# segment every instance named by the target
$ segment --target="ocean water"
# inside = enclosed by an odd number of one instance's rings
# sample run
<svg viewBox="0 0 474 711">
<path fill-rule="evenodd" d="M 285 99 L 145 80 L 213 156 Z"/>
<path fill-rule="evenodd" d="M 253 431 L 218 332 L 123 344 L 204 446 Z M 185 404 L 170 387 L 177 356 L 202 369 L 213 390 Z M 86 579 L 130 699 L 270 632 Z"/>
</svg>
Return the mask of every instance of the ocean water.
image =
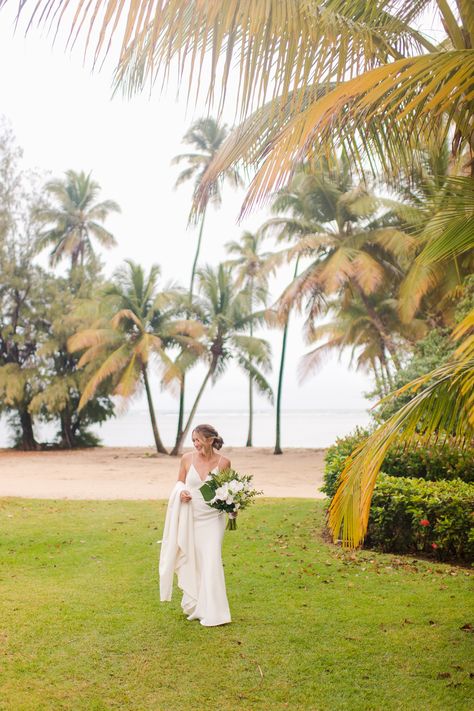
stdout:
<svg viewBox="0 0 474 711">
<path fill-rule="evenodd" d="M 303 447 L 316 448 L 327 447 L 335 441 L 336 437 L 345 435 L 358 426 L 366 426 L 371 418 L 366 410 L 346 410 L 327 409 L 323 410 L 290 410 L 282 413 L 281 426 L 281 447 Z M 116 417 L 92 429 L 100 438 L 104 446 L 153 446 L 153 436 L 147 410 L 134 410 Z M 247 438 L 248 416 L 244 410 L 231 412 L 214 410 L 198 412 L 193 424 L 206 423 L 212 424 L 219 432 L 228 446 L 244 446 Z M 254 414 L 253 441 L 254 446 L 271 447 L 275 442 L 275 415 L 273 411 L 259 411 Z M 156 415 L 162 441 L 168 446 L 174 442 L 177 420 L 177 412 L 161 412 Z M 55 428 L 48 425 L 36 427 L 35 432 L 39 441 L 50 439 Z M 0 418 L 0 447 L 7 447 L 10 443 L 8 430 L 4 420 Z M 191 446 L 191 434 L 184 445 Z"/>
</svg>

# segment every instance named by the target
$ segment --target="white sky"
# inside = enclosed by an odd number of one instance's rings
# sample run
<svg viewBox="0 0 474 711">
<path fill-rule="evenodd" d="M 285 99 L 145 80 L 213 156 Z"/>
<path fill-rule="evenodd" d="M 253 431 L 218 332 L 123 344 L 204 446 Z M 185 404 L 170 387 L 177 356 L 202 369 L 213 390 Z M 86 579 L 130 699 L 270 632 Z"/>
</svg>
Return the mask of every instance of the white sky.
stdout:
<svg viewBox="0 0 474 711">
<path fill-rule="evenodd" d="M 81 51 L 65 52 L 62 38 L 51 48 L 51 39 L 33 30 L 25 40 L 21 32 L 12 33 L 13 2 L 10 12 L 0 11 L 0 63 L 2 68 L 0 112 L 9 119 L 24 154 L 24 167 L 38 168 L 59 177 L 67 169 L 90 171 L 102 187 L 102 197 L 114 199 L 121 205 L 122 214 L 112 217 L 106 225 L 116 236 L 119 247 L 104 254 L 107 275 L 127 257 L 147 266 L 154 262 L 161 265 L 164 281 L 173 279 L 188 285 L 197 232 L 186 228 L 192 187 L 173 190 L 178 169 L 169 165 L 172 157 L 189 149 L 180 140 L 194 119 L 205 113 L 198 108 L 186 114 L 184 100 L 176 103 L 172 86 L 164 96 L 138 96 L 131 100 L 111 99 L 111 72 L 92 73 L 83 66 Z M 335 358 L 302 385 L 297 383 L 296 370 L 300 358 L 306 349 L 301 336 L 301 322 L 294 318 L 291 325 L 286 367 L 286 382 L 283 401 L 284 409 L 363 408 L 368 405 L 362 394 L 372 388 L 368 376 L 348 370 L 347 359 L 341 364 Z M 265 214 L 254 214 L 241 225 L 235 223 L 243 196 L 228 189 L 224 191 L 224 203 L 219 212 L 209 210 L 200 263 L 216 264 L 225 257 L 224 242 L 238 237 L 244 229 L 255 229 L 265 218 Z M 232 370 L 204 395 L 201 409 L 245 409 L 247 392 L 245 377 Z M 274 371 L 270 378 L 276 389 L 281 333 L 269 332 L 274 354 Z M 272 296 L 277 297 L 289 281 L 289 270 L 282 270 L 272 285 Z M 174 409 L 178 402 L 169 393 L 162 393 L 157 398 L 158 409 Z M 189 380 L 188 404 L 204 372 L 196 368 Z M 258 400 L 257 407 L 269 408 L 266 401 Z"/>
</svg>

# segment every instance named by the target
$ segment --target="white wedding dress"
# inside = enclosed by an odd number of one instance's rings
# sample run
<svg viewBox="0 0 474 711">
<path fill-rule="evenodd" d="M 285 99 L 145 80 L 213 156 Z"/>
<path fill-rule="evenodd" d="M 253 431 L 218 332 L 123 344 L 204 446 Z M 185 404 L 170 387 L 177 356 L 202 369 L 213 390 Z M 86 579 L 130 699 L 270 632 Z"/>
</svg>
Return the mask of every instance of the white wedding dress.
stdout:
<svg viewBox="0 0 474 711">
<path fill-rule="evenodd" d="M 183 591 L 181 606 L 188 620 L 199 619 L 202 626 L 216 626 L 232 622 L 227 597 L 221 551 L 226 521 L 226 515 L 209 506 L 205 501 L 199 489 L 205 481 L 201 477 L 192 463 L 187 473 L 185 485 L 179 482 L 171 496 L 167 513 L 160 558 L 160 578 L 161 600 L 171 600 L 171 592 L 173 572 L 178 574 L 178 584 Z M 180 502 L 179 495 L 183 489 L 189 490 L 192 498 L 189 503 Z M 173 542 L 173 514 L 176 521 L 176 534 Z"/>
</svg>

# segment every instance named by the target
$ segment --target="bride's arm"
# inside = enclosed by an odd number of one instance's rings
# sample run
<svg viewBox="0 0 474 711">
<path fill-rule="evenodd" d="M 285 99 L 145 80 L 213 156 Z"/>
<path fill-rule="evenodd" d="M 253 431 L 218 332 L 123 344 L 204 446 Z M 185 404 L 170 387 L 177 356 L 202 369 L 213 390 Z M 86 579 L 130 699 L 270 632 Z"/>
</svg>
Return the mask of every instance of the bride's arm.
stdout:
<svg viewBox="0 0 474 711">
<path fill-rule="evenodd" d="M 178 481 L 185 483 L 188 469 L 187 464 L 188 458 L 189 460 L 189 455 L 184 454 L 181 459 L 179 471 L 178 476 Z M 190 492 L 185 489 L 180 493 L 180 498 L 182 502 L 188 502 L 192 499 Z"/>
</svg>

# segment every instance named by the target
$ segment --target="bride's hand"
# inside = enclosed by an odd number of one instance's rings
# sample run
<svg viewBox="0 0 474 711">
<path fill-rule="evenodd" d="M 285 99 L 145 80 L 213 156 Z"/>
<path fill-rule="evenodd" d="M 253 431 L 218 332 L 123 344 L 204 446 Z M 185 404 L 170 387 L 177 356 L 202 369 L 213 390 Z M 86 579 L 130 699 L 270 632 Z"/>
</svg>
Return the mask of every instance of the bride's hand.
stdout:
<svg viewBox="0 0 474 711">
<path fill-rule="evenodd" d="M 180 495 L 180 500 L 185 503 L 188 503 L 192 498 L 190 492 L 186 490 L 183 490 Z"/>
</svg>

